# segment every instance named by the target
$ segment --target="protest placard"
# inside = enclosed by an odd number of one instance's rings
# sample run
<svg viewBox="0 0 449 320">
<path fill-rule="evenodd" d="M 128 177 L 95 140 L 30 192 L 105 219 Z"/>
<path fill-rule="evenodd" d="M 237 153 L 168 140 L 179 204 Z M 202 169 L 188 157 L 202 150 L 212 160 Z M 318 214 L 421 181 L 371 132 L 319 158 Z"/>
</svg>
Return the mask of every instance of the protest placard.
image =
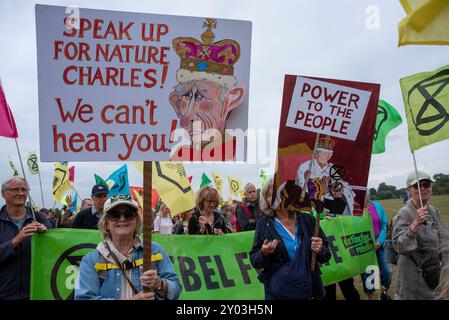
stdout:
<svg viewBox="0 0 449 320">
<path fill-rule="evenodd" d="M 380 86 L 375 84 L 342 80 L 286 75 L 285 79 L 278 145 L 278 169 L 275 175 L 275 191 L 285 181 L 294 179 L 304 193 L 303 210 L 309 210 L 313 207 L 319 212 L 325 211 L 338 214 L 359 214 L 363 208 L 368 178 Z"/>
<path fill-rule="evenodd" d="M 66 11 L 66 7 L 36 5 L 36 17 L 41 161 L 118 161 L 141 160 L 222 160 L 222 151 L 224 144 L 230 146 L 230 157 L 236 156 L 234 151 L 239 149 L 232 135 L 224 135 L 226 129 L 247 129 L 248 99 L 251 32 L 251 22 L 243 21 L 84 9 Z M 200 154 L 194 159 L 186 152 L 200 145 Z"/>
</svg>

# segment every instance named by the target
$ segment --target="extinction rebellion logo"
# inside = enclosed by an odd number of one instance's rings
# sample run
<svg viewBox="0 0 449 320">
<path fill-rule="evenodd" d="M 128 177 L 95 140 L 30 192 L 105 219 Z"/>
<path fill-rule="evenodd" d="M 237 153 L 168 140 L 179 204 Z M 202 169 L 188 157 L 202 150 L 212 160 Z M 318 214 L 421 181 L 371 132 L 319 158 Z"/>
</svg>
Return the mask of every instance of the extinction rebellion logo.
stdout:
<svg viewBox="0 0 449 320">
<path fill-rule="evenodd" d="M 444 102 L 447 97 L 449 89 L 449 69 L 445 69 L 436 74 L 417 83 L 408 91 L 408 100 L 409 106 L 412 95 L 418 95 L 423 101 L 421 105 L 410 105 L 410 112 L 412 116 L 413 124 L 420 135 L 425 136 L 429 136 L 439 131 L 449 120 L 449 114 L 446 110 Z"/>
<path fill-rule="evenodd" d="M 53 267 L 51 275 L 51 289 L 53 296 L 56 300 L 74 300 L 74 295 L 75 283 L 77 278 L 79 266 L 84 255 L 96 248 L 96 245 L 92 243 L 83 243 L 71 247 L 62 253 Z"/>
</svg>

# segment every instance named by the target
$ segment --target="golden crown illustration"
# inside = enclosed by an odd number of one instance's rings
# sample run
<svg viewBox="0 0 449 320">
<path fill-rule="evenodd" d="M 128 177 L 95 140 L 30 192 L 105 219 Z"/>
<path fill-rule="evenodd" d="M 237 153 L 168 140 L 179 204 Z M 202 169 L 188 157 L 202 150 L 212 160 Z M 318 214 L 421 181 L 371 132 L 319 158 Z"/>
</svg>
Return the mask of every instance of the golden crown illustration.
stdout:
<svg viewBox="0 0 449 320">
<path fill-rule="evenodd" d="M 335 141 L 330 138 L 330 136 L 325 136 L 327 137 L 319 138 L 317 146 L 317 148 L 322 149 L 333 150 L 334 144 L 335 146 Z"/>
<path fill-rule="evenodd" d="M 234 65 L 240 57 L 240 46 L 235 40 L 225 39 L 214 43 L 215 35 L 212 30 L 217 27 L 217 23 L 216 19 L 206 18 L 203 24 L 203 28 L 207 28 L 205 32 L 201 35 L 202 42 L 192 37 L 179 37 L 172 40 L 173 48 L 181 59 L 181 63 L 180 68 L 177 73 L 177 78 L 178 82 L 183 83 L 192 80 L 207 80 L 214 81 L 228 88 L 234 86 L 236 82 L 234 75 Z"/>
</svg>

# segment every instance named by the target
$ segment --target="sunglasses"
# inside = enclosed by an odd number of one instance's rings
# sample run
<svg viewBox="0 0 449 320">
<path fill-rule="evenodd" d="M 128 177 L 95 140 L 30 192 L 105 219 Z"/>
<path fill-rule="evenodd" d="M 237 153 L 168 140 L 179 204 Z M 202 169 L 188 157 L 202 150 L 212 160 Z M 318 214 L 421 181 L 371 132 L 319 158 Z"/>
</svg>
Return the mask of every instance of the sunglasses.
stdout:
<svg viewBox="0 0 449 320">
<path fill-rule="evenodd" d="M 420 189 L 426 188 L 426 189 L 431 187 L 431 184 L 433 184 L 429 181 L 424 181 L 426 182 L 419 183 Z M 417 190 L 418 189 L 418 185 L 417 183 L 413 185 L 413 188 Z"/>
<path fill-rule="evenodd" d="M 111 203 L 113 203 L 119 201 L 131 201 L 132 197 L 130 195 L 122 194 L 118 194 L 111 197 Z"/>
<path fill-rule="evenodd" d="M 133 210 L 120 210 L 122 211 L 114 210 L 110 210 L 107 214 L 108 218 L 112 221 L 119 221 L 122 215 L 126 220 L 134 220 L 137 216 L 137 212 Z"/>
</svg>

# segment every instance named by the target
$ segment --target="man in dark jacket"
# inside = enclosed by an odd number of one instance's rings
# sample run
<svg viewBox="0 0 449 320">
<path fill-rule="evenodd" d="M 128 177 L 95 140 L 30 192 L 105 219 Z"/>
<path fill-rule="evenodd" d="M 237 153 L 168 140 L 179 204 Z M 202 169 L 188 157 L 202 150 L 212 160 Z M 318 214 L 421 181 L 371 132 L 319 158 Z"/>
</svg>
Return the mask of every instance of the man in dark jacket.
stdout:
<svg viewBox="0 0 449 320">
<path fill-rule="evenodd" d="M 31 236 L 37 232 L 44 232 L 49 225 L 45 215 L 39 213 L 35 213 L 36 221 L 34 219 L 32 209 L 24 205 L 28 196 L 28 190 L 26 182 L 22 177 L 14 177 L 5 181 L 2 185 L 1 192 L 6 204 L 0 209 L 0 300 L 13 300 L 29 299 L 30 291 L 31 255 Z"/>
<path fill-rule="evenodd" d="M 242 203 L 237 206 L 236 212 L 237 220 L 239 227 L 237 231 L 244 231 L 255 230 L 257 219 L 261 216 L 260 210 L 258 204 L 256 200 L 257 196 L 256 189 L 254 185 L 250 183 L 247 183 L 244 188 L 245 198 Z"/>
<path fill-rule="evenodd" d="M 93 187 L 92 192 L 92 196 L 93 204 L 90 208 L 80 211 L 76 216 L 71 227 L 73 228 L 90 229 L 98 229 L 97 225 L 99 220 L 103 214 L 103 210 L 104 204 L 108 197 L 108 188 L 104 185 L 98 184 Z"/>
</svg>

